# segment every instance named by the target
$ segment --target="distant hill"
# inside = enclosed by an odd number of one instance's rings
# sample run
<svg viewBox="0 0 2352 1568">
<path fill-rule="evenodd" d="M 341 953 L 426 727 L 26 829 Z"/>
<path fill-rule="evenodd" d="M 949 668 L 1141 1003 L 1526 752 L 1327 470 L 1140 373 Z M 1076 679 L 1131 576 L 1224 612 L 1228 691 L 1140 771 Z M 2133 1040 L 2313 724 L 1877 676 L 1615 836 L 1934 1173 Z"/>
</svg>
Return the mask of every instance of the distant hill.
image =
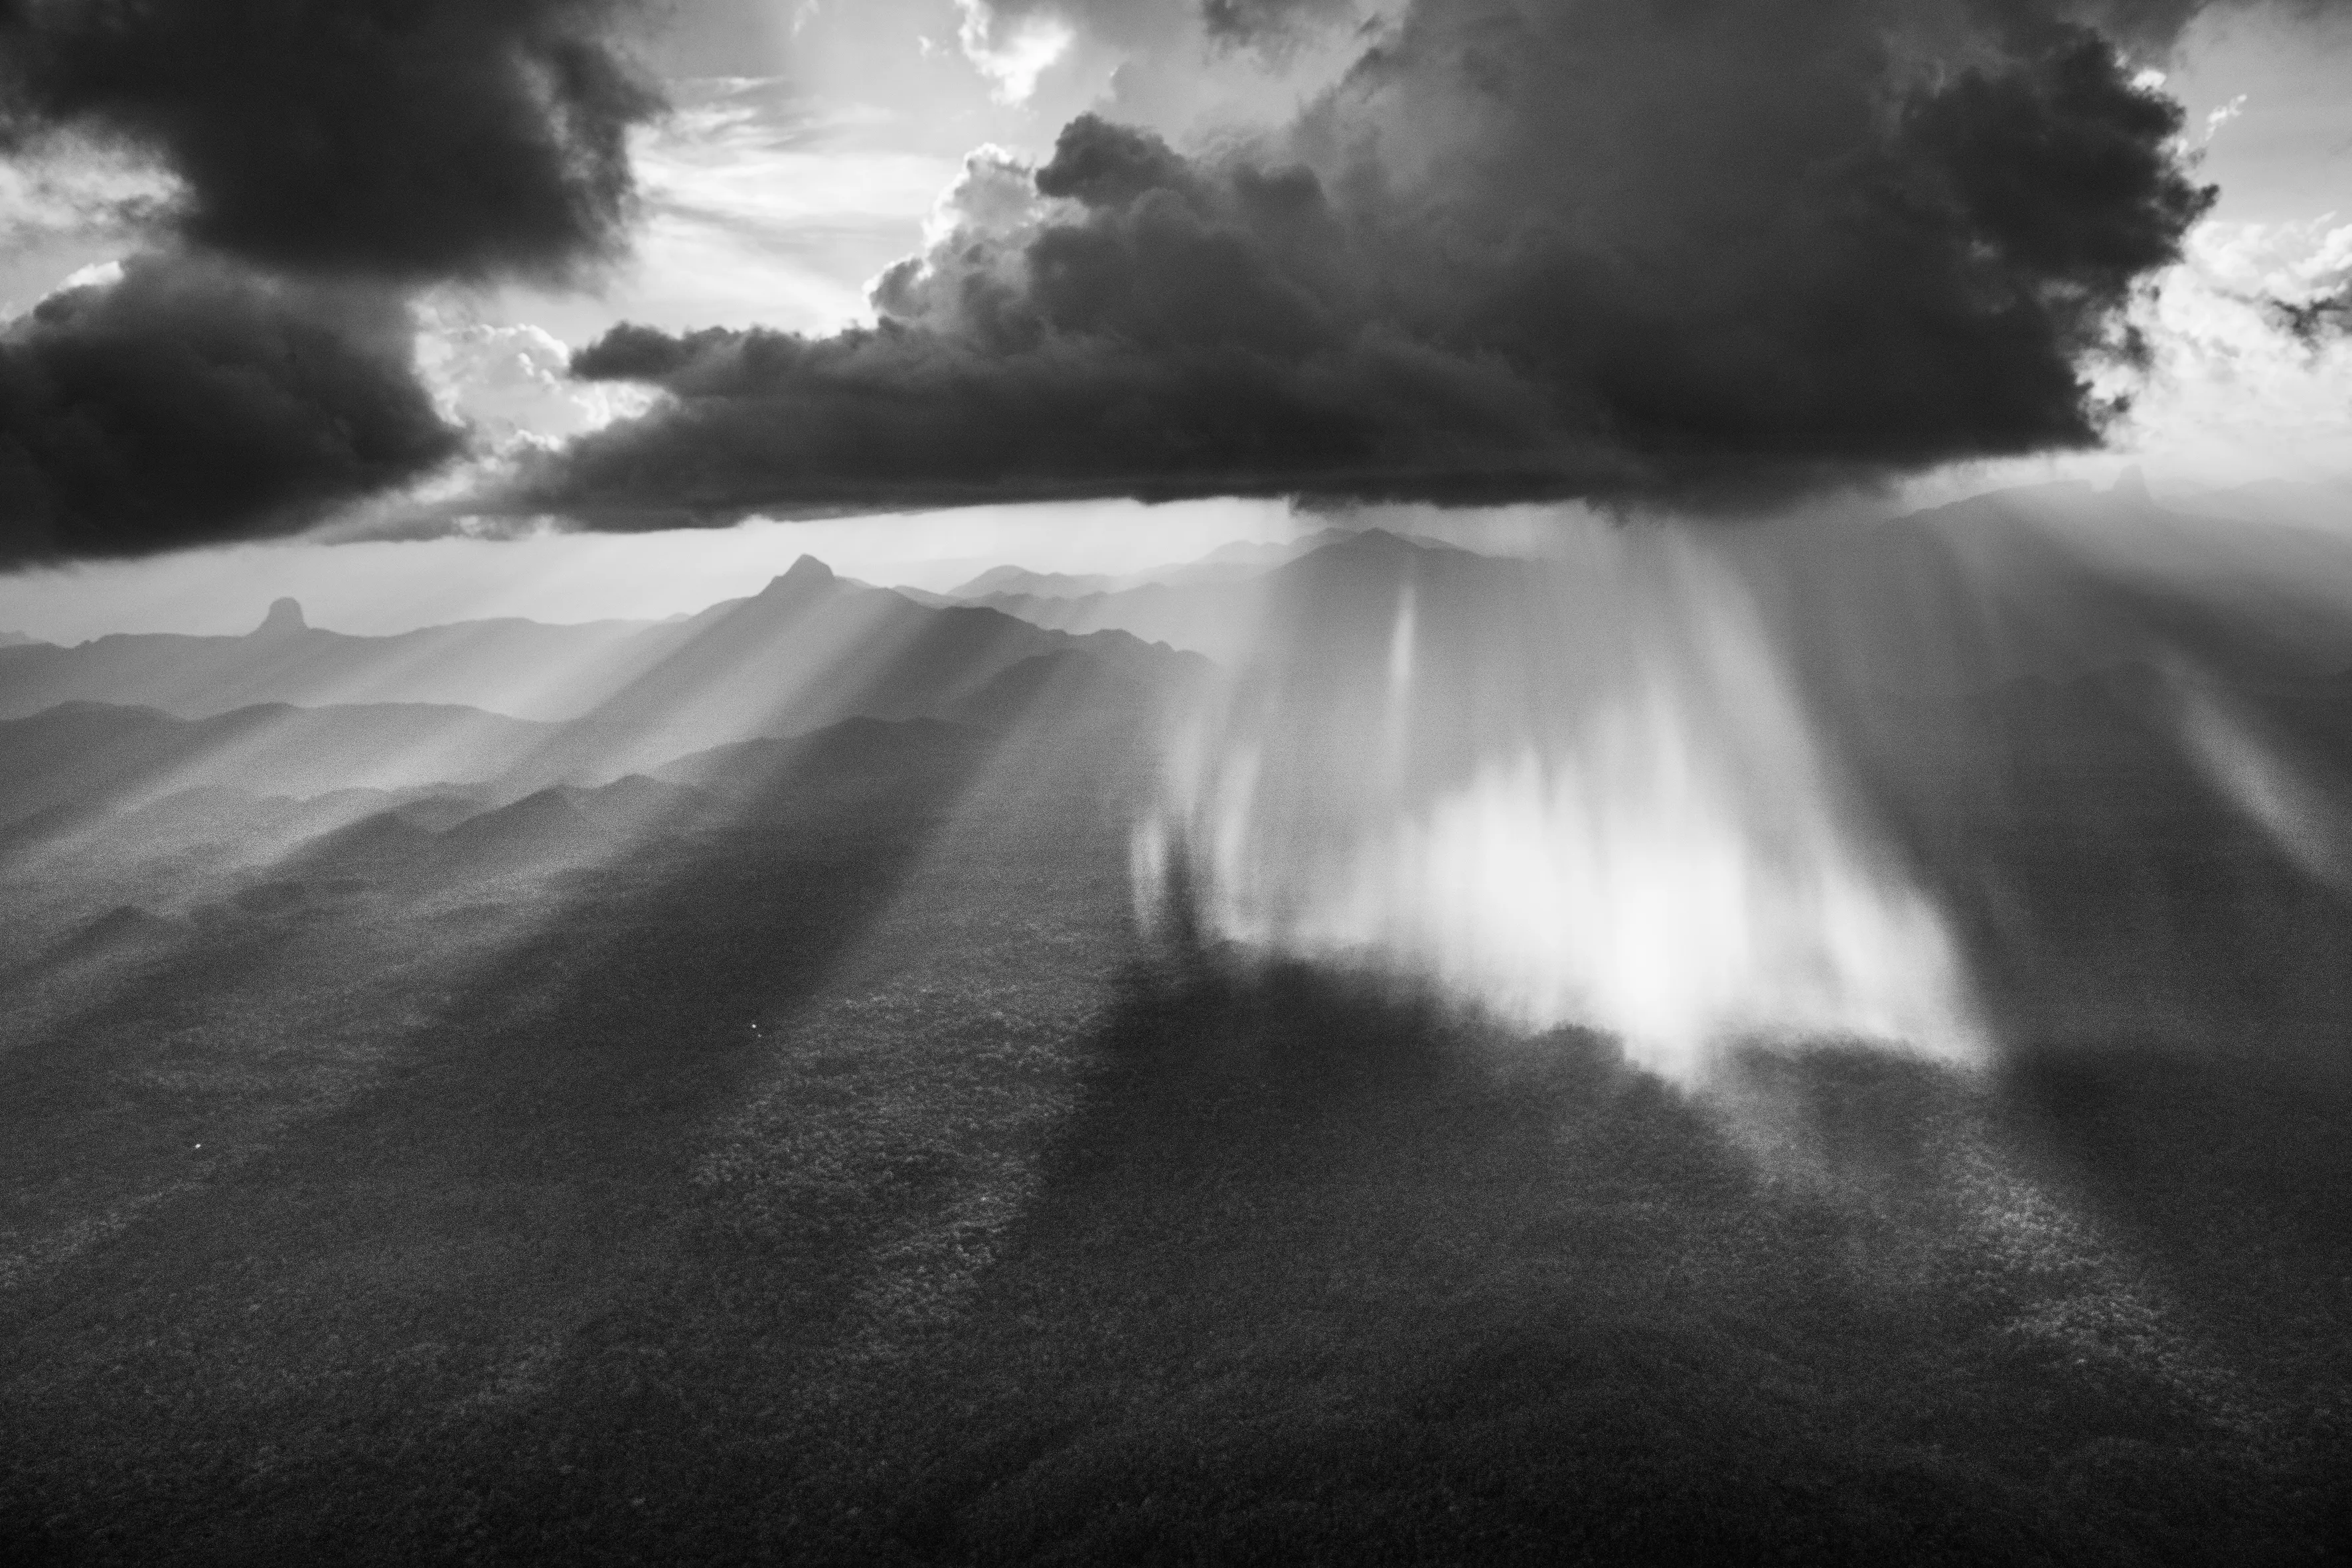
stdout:
<svg viewBox="0 0 2352 1568">
<path fill-rule="evenodd" d="M 767 787 L 772 780 L 785 777 L 823 787 L 875 785 L 940 769 L 955 770 L 968 765 L 987 749 L 989 736 L 969 726 L 922 719 L 894 722 L 863 718 L 850 720 L 808 734 L 735 742 L 681 757 L 654 771 L 654 780 L 742 795 Z"/>
<path fill-rule="evenodd" d="M 947 592 L 945 597 L 961 601 L 976 600 L 996 593 L 1022 594 L 1059 597 L 1111 591 L 1131 584 L 1110 574 L 1076 574 L 1034 572 L 1016 565 L 1006 564 L 992 568 Z"/>
<path fill-rule="evenodd" d="M 2248 484 L 2197 491 L 2175 499 L 2171 503 L 2176 510 L 2199 515 L 2273 524 L 2284 523 L 2326 531 L 2352 531 L 2352 484 L 2275 479 Z"/>
<path fill-rule="evenodd" d="M 1286 574 L 1313 574 L 1338 569 L 1367 550 L 1415 552 L 1477 558 L 1442 542 L 1397 535 L 1387 531 L 1330 528 L 1287 545 L 1231 545 L 1197 563 L 1115 590 L 1076 593 L 1022 591 L 1020 575 L 983 574 L 1005 584 L 969 601 L 1046 627 L 1079 634 L 1115 629 L 1223 660 L 1244 653 L 1265 613 L 1266 603 L 1295 591 L 1295 584 L 1276 582 Z"/>
<path fill-rule="evenodd" d="M 588 648 L 604 693 L 585 714 L 565 722 L 533 721 L 454 704 L 255 704 L 191 718 L 146 706 L 71 700 L 0 724 L 0 857 L 68 854 L 119 864 L 201 849 L 238 861 L 278 854 L 307 833 L 350 834 L 341 854 L 401 857 L 406 837 L 465 830 L 492 842 L 561 840 L 575 827 L 555 792 L 603 785 L 738 747 L 731 785 L 740 793 L 754 776 L 820 787 L 844 765 L 855 724 L 926 722 L 980 738 L 959 752 L 958 767 L 1002 744 L 1085 753 L 1129 773 L 1161 712 L 1205 673 L 1206 662 L 1111 631 L 1073 637 L 982 607 L 920 608 L 894 593 L 844 582 L 809 557 L 757 595 Z M 350 638 L 309 628 L 293 601 L 280 601 L 259 631 L 243 639 L 119 638 L 64 650 L 46 667 L 104 689 L 117 678 L 138 689 L 165 671 L 191 707 L 210 705 L 192 681 L 207 668 L 236 688 L 316 684 L 313 652 L 361 688 L 396 687 L 415 672 L 404 660 L 449 660 L 434 680 L 457 685 L 467 637 L 474 650 L 521 645 L 493 622 L 450 629 L 449 639 Z M 549 688 L 572 679 L 559 640 L 538 643 L 535 667 L 502 666 L 494 675 Z M 847 777 L 887 795 L 890 768 L 923 774 L 929 764 L 901 750 Z M 635 779 L 638 797 L 667 792 L 663 810 L 688 807 L 671 785 Z M 9 665 L 0 661 L 0 689 L 23 701 Z M 815 751 L 801 739 L 817 731 L 833 736 Z"/>
<path fill-rule="evenodd" d="M 729 848 L 814 820 L 898 831 L 910 815 L 950 804 L 990 761 L 1003 737 L 966 725 L 923 718 L 896 721 L 856 718 L 803 735 L 738 742 L 676 759 L 656 771 L 595 785 L 551 785 L 490 805 L 446 815 L 430 809 L 441 801 L 402 804 L 340 823 L 294 847 L 268 872 L 270 885 L 302 889 L 349 882 L 407 892 L 438 892 L 591 868 L 612 868 L 634 858 L 658 868 L 682 854 L 727 855 Z"/>
<path fill-rule="evenodd" d="M 240 637 L 122 633 L 68 647 L 19 641 L 0 647 L 0 719 L 19 718 L 74 700 L 152 708 L 197 719 L 268 702 L 312 707 L 393 702 L 464 705 L 521 718 L 549 721 L 575 717 L 663 654 L 662 624 L 614 621 L 554 626 L 516 618 L 465 622 L 378 637 L 349 636 L 308 626 L 296 601 L 280 600 L 256 631 Z"/>
<path fill-rule="evenodd" d="M 267 796 L 313 796 L 347 789 L 385 790 L 492 779 L 515 767 L 545 744 L 554 727 L 457 707 L 398 703 L 307 710 L 282 704 L 256 706 L 202 720 L 184 720 L 151 709 L 72 701 L 29 718 L 0 721 L 0 826 L 39 817 L 58 827 L 107 811 L 131 810 L 192 790 L 224 789 Z"/>
<path fill-rule="evenodd" d="M 2352 533 L 2315 529 L 2263 510 L 2260 493 L 2237 495 L 2243 515 L 2220 517 L 2155 500 L 2139 486 L 2104 489 L 2074 483 L 2007 489 L 1873 525 L 1724 541 L 1748 566 L 1821 690 L 1832 692 L 1859 679 L 1895 691 L 1977 691 L 2027 674 L 2060 679 L 2184 652 L 2225 668 L 2237 679 L 2327 674 L 2352 666 L 2352 626 L 2341 611 L 2352 599 Z"/>
<path fill-rule="evenodd" d="M 2159 501 L 2137 483 L 2105 489 L 2070 483 L 2011 489 L 1875 523 L 1727 526 L 1709 537 L 1746 569 L 1808 656 L 1842 681 L 1859 670 L 1889 688 L 1941 691 L 1980 689 L 2031 672 L 2060 678 L 2141 658 L 2184 637 L 2242 658 L 2253 647 L 2306 675 L 2352 665 L 2352 632 L 2339 610 L 2352 595 L 2352 499 L 2329 487 L 2265 485 Z M 1096 588 L 1093 579 L 997 567 L 954 590 L 963 600 L 1073 634 L 1114 628 L 1226 661 L 1243 657 L 1266 614 L 1271 574 L 1348 543 L 1357 531 L 1333 528 L 1286 545 L 1231 544 L 1196 563 L 1135 574 Z M 1451 549 L 1432 540 L 1404 540 L 1423 550 Z"/>
<path fill-rule="evenodd" d="M 67 648 L 35 645 L 0 648 L 0 720 L 23 719 L 69 701 L 145 708 L 183 719 L 207 719 L 273 703 L 314 709 L 419 702 L 467 708 L 544 725 L 528 759 L 500 752 L 500 766 L 537 784 L 604 780 L 729 742 L 804 731 L 857 715 L 887 719 L 951 715 L 1019 662 L 1051 653 L 1074 652 L 1125 677 L 1135 692 L 1182 669 L 1182 661 L 1114 630 L 1069 637 L 982 606 L 921 607 L 898 594 L 842 581 L 810 556 L 754 595 L 715 605 L 697 615 L 662 623 L 607 622 L 560 627 L 517 620 L 460 623 L 384 637 L 350 637 L 309 626 L 295 601 L 280 601 L 255 632 L 240 638 L 125 634 Z M 487 775 L 469 762 L 436 777 L 465 780 Z M 382 780 L 345 769 L 335 787 Z"/>
<path fill-rule="evenodd" d="M 1177 587 L 1238 583 L 1351 536 L 1359 531 L 1333 525 L 1286 542 L 1231 542 L 1191 562 L 1174 563 L 1124 574 L 1043 573 L 1011 564 L 996 566 L 940 595 L 901 587 L 898 591 L 927 605 L 954 603 L 982 604 L 1016 613 L 1013 605 L 1032 600 L 1084 598 L 1121 594 L 1150 586 Z M 1436 542 L 1415 538 L 1412 542 L 1443 549 Z"/>
<path fill-rule="evenodd" d="M 427 828 L 442 828 L 487 809 L 497 797 L 484 785 L 436 784 L 393 790 L 346 788 L 298 797 L 215 784 L 199 785 L 146 800 L 144 804 L 102 814 L 62 809 L 35 815 L 0 831 L 0 864 L 15 863 L 28 849 L 51 865 L 138 865 L 173 856 L 192 857 L 220 868 L 256 864 L 277 858 L 295 846 L 372 816 L 390 815 Z"/>
<path fill-rule="evenodd" d="M 999 677 L 1024 662 L 1045 655 L 1068 655 L 1088 670 L 1087 700 L 1123 704 L 1134 723 L 1147 723 L 1157 695 L 1192 679 L 1198 662 L 1113 630 L 1070 636 L 993 610 L 973 606 L 924 607 L 894 592 L 845 583 L 806 555 L 756 596 L 720 604 L 661 632 L 666 651 L 564 731 L 527 772 L 548 783 L 605 778 L 653 769 L 679 756 L 739 741 L 798 734 L 856 717 L 887 720 L 974 717 L 1000 726 L 1019 722 L 1023 714 L 1003 703 Z"/>
</svg>

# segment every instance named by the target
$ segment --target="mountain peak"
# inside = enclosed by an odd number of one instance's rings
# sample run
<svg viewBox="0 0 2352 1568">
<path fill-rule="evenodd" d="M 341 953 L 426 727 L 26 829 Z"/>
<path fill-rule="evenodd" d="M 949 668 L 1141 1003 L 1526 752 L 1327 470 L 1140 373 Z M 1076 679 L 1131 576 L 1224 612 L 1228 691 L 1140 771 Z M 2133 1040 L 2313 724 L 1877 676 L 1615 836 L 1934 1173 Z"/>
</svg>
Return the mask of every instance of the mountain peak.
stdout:
<svg viewBox="0 0 2352 1568">
<path fill-rule="evenodd" d="M 799 557 L 786 573 L 772 580 L 762 593 L 770 595 L 803 591 L 830 585 L 836 580 L 835 574 L 827 565 L 814 556 L 805 553 Z"/>
<path fill-rule="evenodd" d="M 264 619 L 251 636 L 274 636 L 308 630 L 307 622 L 299 601 L 291 597 L 280 597 L 270 605 Z"/>
<path fill-rule="evenodd" d="M 1307 553 L 1316 553 L 1327 550 L 1342 551 L 1367 556 L 1373 555 L 1399 559 L 1427 553 L 1430 546 L 1421 541 L 1377 527 L 1355 530 L 1330 530 L 1326 532 L 1338 536 L 1315 545 Z"/>
</svg>

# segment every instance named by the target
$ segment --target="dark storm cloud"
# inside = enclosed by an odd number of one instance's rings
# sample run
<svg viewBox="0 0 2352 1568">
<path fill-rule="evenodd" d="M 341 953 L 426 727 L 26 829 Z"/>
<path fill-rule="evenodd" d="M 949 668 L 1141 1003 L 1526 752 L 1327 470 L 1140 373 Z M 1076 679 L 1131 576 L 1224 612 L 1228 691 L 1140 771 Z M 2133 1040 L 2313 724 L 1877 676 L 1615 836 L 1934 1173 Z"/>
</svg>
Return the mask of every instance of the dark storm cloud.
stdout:
<svg viewBox="0 0 2352 1568">
<path fill-rule="evenodd" d="M 2210 201 L 2180 163 L 2179 107 L 2148 89 L 2105 35 L 2018 0 L 1645 0 L 1614 5 L 1458 0 L 1412 6 L 1337 89 L 1276 139 L 1201 156 L 1091 116 L 1069 125 L 1034 184 L 1046 206 L 1025 226 L 973 223 L 878 285 L 879 327 L 816 340 L 760 330 L 673 336 L 623 327 L 577 357 L 577 374 L 651 382 L 675 395 L 649 416 L 580 440 L 509 501 L 621 527 L 733 517 L 748 510 L 1118 493 L 1159 497 L 1244 492 L 1456 500 L 1585 496 L 1736 500 L 1973 458 L 2095 444 L 2106 415 L 2084 379 L 2088 360 L 2135 353 L 2122 310 Z M 2172 24 L 2158 8 L 2106 6 L 2147 40 Z"/>
<path fill-rule="evenodd" d="M 1249 42 L 1283 37 L 1307 26 L 1351 18 L 1358 14 L 1358 0 L 990 0 L 979 8 L 982 24 L 1000 27 L 1048 18 L 1114 44 L 1168 43 L 1180 37 L 1186 26 L 1195 25 L 1213 38 L 1233 42 Z"/>
<path fill-rule="evenodd" d="M 143 154 L 175 177 L 176 191 L 148 225 L 158 245 L 130 263 L 122 283 L 54 297 L 0 334 L 0 563 L 131 554 L 292 531 L 343 503 L 412 480 L 457 454 L 464 434 L 439 419 L 414 366 L 407 295 L 434 282 L 573 279 L 618 253 L 631 206 L 626 132 L 660 107 L 613 40 L 627 9 L 616 0 L 0 0 L 0 153 L 79 138 Z"/>
<path fill-rule="evenodd" d="M 444 423 L 415 378 L 404 308 L 378 290 L 267 281 L 216 259 L 151 257 L 131 260 L 119 282 L 65 290 L 0 330 L 0 569 L 67 559 L 137 555 L 183 546 L 293 532 L 334 505 L 417 477 L 457 453 L 464 433 Z"/>
<path fill-rule="evenodd" d="M 1204 27 L 1213 37 L 1245 41 L 1286 35 L 1304 26 L 1332 22 L 1350 16 L 1355 9 L 1350 0 L 1200 0 L 1200 12 Z"/>
<path fill-rule="evenodd" d="M 184 183 L 174 221 L 187 241 L 284 269 L 346 272 L 419 281 L 506 273 L 560 276 L 615 248 L 632 194 L 625 132 L 658 106 L 605 37 L 617 6 L 604 0 L 0 0 L 0 145 L 65 130 L 118 141 L 150 153 Z"/>
</svg>

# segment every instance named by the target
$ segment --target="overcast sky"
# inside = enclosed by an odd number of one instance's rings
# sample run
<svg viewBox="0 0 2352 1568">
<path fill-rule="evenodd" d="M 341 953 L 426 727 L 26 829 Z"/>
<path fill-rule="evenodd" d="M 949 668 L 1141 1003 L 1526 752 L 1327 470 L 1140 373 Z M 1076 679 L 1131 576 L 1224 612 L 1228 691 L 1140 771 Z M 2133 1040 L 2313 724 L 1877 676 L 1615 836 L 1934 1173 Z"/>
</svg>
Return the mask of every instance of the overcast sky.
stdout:
<svg viewBox="0 0 2352 1568">
<path fill-rule="evenodd" d="M 1870 494 L 1874 505 L 2143 462 L 2159 489 L 2352 473 L 2352 350 L 2334 313 L 2297 338 L 2277 307 L 2326 303 L 2352 275 L 2352 7 L 1919 0 L 1619 7 L 1493 0 L 740 0 L 663 6 L 550 0 L 485 12 L 447 0 L 404 33 L 359 3 L 265 38 L 184 19 L 172 37 L 126 34 L 119 9 L 1 6 L 0 389 L 1 627 L 68 641 L 110 629 L 244 630 L 278 592 L 304 596 L 316 624 L 373 631 L 467 614 L 665 615 L 751 589 L 807 547 L 852 574 L 939 586 L 995 561 L 1122 571 L 1291 527 L 1286 497 L 1473 504 L 1610 505 L 1727 518 Z"/>
</svg>

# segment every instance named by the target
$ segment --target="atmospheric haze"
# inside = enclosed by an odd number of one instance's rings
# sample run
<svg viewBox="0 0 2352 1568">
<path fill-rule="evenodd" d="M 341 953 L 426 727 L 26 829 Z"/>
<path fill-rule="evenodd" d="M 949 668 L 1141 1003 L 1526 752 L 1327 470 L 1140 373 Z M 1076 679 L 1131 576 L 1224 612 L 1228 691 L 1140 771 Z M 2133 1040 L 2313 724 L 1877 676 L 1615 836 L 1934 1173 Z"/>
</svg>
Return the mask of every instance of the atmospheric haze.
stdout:
<svg viewBox="0 0 2352 1568">
<path fill-rule="evenodd" d="M 2352 13 L 2314 0 L 0 0 L 0 1555 L 12 1563 L 2326 1563 L 2352 1551 Z"/>
</svg>

